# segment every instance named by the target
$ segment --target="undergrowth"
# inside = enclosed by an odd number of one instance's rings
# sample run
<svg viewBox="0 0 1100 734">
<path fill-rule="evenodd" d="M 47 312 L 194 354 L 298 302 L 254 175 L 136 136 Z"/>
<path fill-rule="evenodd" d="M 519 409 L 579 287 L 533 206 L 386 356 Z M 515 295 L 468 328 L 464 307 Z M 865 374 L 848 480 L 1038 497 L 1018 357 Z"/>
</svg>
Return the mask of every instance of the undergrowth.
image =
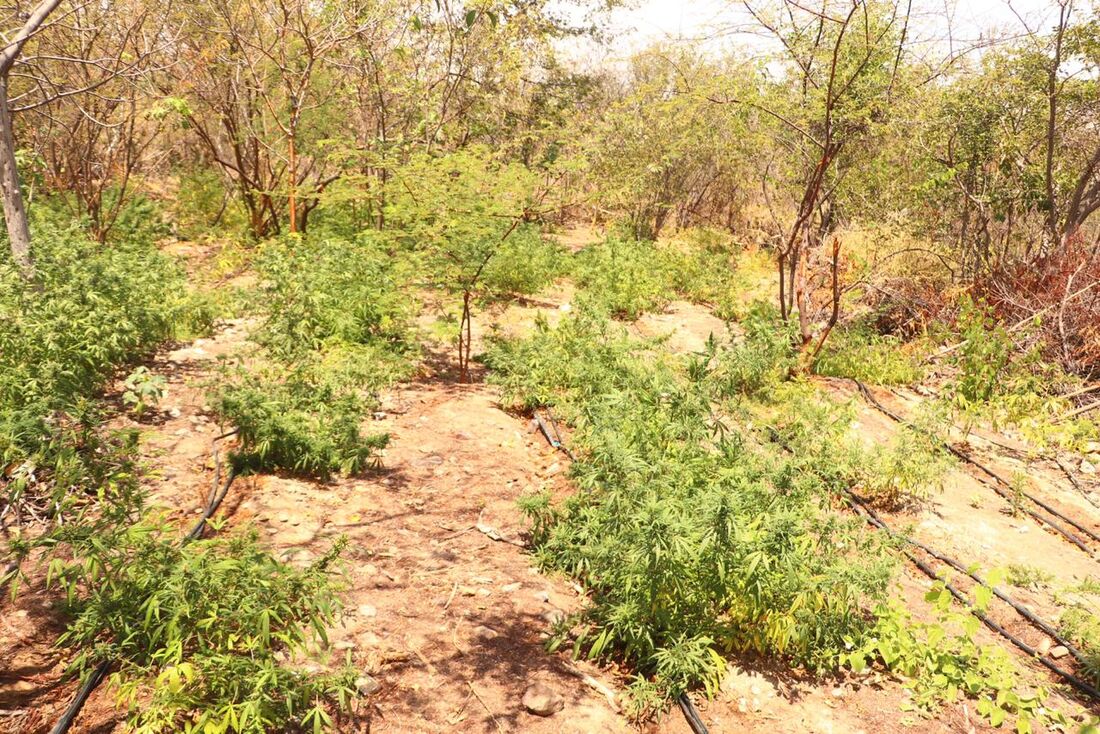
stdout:
<svg viewBox="0 0 1100 734">
<path fill-rule="evenodd" d="M 140 239 L 104 247 L 92 241 L 75 226 L 63 226 L 41 217 L 36 223 L 37 283 L 25 283 L 9 260 L 0 257 L 0 468 L 0 483 L 6 490 L 6 499 L 18 505 L 27 502 L 48 514 L 58 515 L 92 497 L 118 465 L 129 463 L 124 446 L 132 441 L 124 435 L 113 437 L 100 429 L 101 411 L 97 398 L 122 365 L 135 363 L 182 330 L 204 330 L 211 320 L 184 286 L 183 272 L 148 241 Z"/>
<path fill-rule="evenodd" d="M 215 413 L 238 430 L 241 447 L 236 457 L 240 469 L 283 470 L 328 480 L 336 472 L 354 474 L 376 463 L 389 438 L 385 434 L 366 435 L 360 427 L 375 404 L 374 393 L 408 374 L 416 351 L 409 336 L 410 302 L 406 290 L 409 262 L 387 255 L 383 243 L 367 235 L 356 241 L 291 237 L 265 244 L 257 261 L 262 287 L 256 305 L 261 321 L 254 338 L 264 348 L 255 365 L 225 371 L 209 392 L 209 402 Z"/>
<path fill-rule="evenodd" d="M 1081 381 L 1068 375 L 1057 365 L 1043 360 L 1041 342 L 1014 335 L 997 321 L 987 304 L 967 298 L 963 299 L 956 325 L 959 346 L 952 358 L 957 372 L 945 387 L 944 400 L 966 424 L 987 423 L 997 430 L 1012 429 L 1040 448 L 1051 446 L 1079 450 L 1095 437 L 1100 428 L 1091 415 L 1072 416 L 1074 403 L 1060 396 L 1079 387 Z"/>
<path fill-rule="evenodd" d="M 870 384 L 881 385 L 906 385 L 918 383 L 923 379 L 925 372 L 922 366 L 921 355 L 917 354 L 912 343 L 905 344 L 895 336 L 877 334 L 865 324 L 858 323 L 834 331 L 813 366 L 814 372 L 820 375 L 851 378 Z"/>
<path fill-rule="evenodd" d="M 586 248 L 575 256 L 573 272 L 579 286 L 615 317 L 630 320 L 636 319 L 644 313 L 660 310 L 676 296 L 698 303 L 720 304 L 719 312 L 729 317 L 733 309 L 728 305 L 733 298 L 732 277 L 736 268 L 735 258 L 727 251 L 725 242 L 698 236 L 667 242 L 655 242 L 611 237 Z"/>
<path fill-rule="evenodd" d="M 592 657 L 622 657 L 640 673 L 632 686 L 636 714 L 698 684 L 713 691 L 724 671 L 723 652 L 752 650 L 784 656 L 811 667 L 829 667 L 843 646 L 843 638 L 865 627 L 864 603 L 883 594 L 893 561 L 873 549 L 877 541 L 855 522 L 828 511 L 826 481 L 803 469 L 799 461 L 758 443 L 752 434 L 713 412 L 711 400 L 723 383 L 712 380 L 708 356 L 696 358 L 684 371 L 643 344 L 628 339 L 596 312 L 581 312 L 554 330 L 542 324 L 530 341 L 498 345 L 487 359 L 507 394 L 516 405 L 557 405 L 577 426 L 574 438 L 583 455 L 572 471 L 582 491 L 558 505 L 543 494 L 526 498 L 522 506 L 531 519 L 539 563 L 582 579 L 592 595 L 592 604 L 576 621 L 575 652 Z"/>
<path fill-rule="evenodd" d="M 376 463 L 379 451 L 388 444 L 388 434 L 363 435 L 360 425 L 370 406 L 358 393 L 311 381 L 298 371 L 283 373 L 268 371 L 264 373 L 242 372 L 221 382 L 210 395 L 210 405 L 217 414 L 236 428 L 242 447 L 235 456 L 239 469 L 260 470 L 284 470 L 325 480 L 337 472 L 354 474 Z"/>
<path fill-rule="evenodd" d="M 871 663 L 878 662 L 903 679 L 910 692 L 909 707 L 929 716 L 945 705 L 963 696 L 976 700 L 976 711 L 994 727 L 1013 720 L 1015 732 L 1029 734 L 1035 725 L 1065 729 L 1069 722 L 1063 714 L 1047 706 L 1048 691 L 1042 687 L 1031 688 L 1024 685 L 1019 667 L 1007 650 L 998 645 L 981 645 L 973 639 L 982 623 L 972 613 L 952 609 L 952 596 L 942 581 L 937 581 L 925 597 L 932 605 L 936 618 L 929 622 L 918 622 L 897 602 L 878 608 L 875 627 L 861 640 L 849 639 L 850 651 L 841 658 L 854 673 L 865 672 Z M 993 595 L 991 587 L 979 586 L 975 592 L 973 610 L 984 613 Z M 999 575 L 991 571 L 988 582 L 998 583 Z"/>
<path fill-rule="evenodd" d="M 308 644 L 325 641 L 325 626 L 333 621 L 338 608 L 333 578 L 339 544 L 304 570 L 279 562 L 258 545 L 255 533 L 237 533 L 180 546 L 177 529 L 148 520 L 129 525 L 78 524 L 56 532 L 50 540 L 64 545 L 76 560 L 55 556 L 50 566 L 49 583 L 65 592 L 70 623 L 58 643 L 75 652 L 68 671 L 86 677 L 99 662 L 112 661 L 110 681 L 134 731 L 149 734 L 164 732 L 235 732 L 259 734 L 275 730 L 319 730 L 332 728 L 334 710 L 346 708 L 354 692 L 354 672 L 347 668 L 332 674 L 316 674 L 286 661 L 304 657 Z"/>
<path fill-rule="evenodd" d="M 929 596 L 941 616 L 936 624 L 917 623 L 884 600 L 897 560 L 884 536 L 868 532 L 860 519 L 833 510 L 844 490 L 856 488 L 882 503 L 923 497 L 936 486 L 948 464 L 937 441 L 935 415 L 881 450 L 863 448 L 851 433 L 853 407 L 828 400 L 809 383 L 788 379 L 793 350 L 771 307 L 760 305 L 749 311 L 743 341 L 724 349 L 711 342 L 703 353 L 677 360 L 648 343 L 632 339 L 602 311 L 583 305 L 554 329 L 541 321 L 531 338 L 494 344 L 486 359 L 509 404 L 524 409 L 550 407 L 573 424 L 572 445 L 579 458 L 571 469 L 579 492 L 557 503 L 546 494 L 524 496 L 520 505 L 531 521 L 534 552 L 541 566 L 566 573 L 587 587 L 589 606 L 557 628 L 551 648 L 572 640 L 574 655 L 624 661 L 635 671 L 629 697 L 629 713 L 643 719 L 687 688 L 701 687 L 712 695 L 723 678 L 726 654 L 751 652 L 782 657 L 790 664 L 822 672 L 878 664 L 910 681 L 914 706 L 926 712 L 962 694 L 976 700 L 981 715 L 994 724 L 1013 716 L 1020 731 L 1029 731 L 1031 722 L 1058 723 L 1061 715 L 1044 707 L 1044 692 L 1024 693 L 1019 669 L 1003 649 L 974 643 L 974 617 L 950 611 L 944 592 Z"/>
</svg>

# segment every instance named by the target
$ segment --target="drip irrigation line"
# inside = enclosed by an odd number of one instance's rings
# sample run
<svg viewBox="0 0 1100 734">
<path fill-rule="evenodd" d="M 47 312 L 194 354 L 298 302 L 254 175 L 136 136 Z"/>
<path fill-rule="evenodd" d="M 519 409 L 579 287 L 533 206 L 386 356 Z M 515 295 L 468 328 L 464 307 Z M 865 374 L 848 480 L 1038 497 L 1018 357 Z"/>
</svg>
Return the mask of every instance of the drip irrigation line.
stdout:
<svg viewBox="0 0 1100 734">
<path fill-rule="evenodd" d="M 237 432 L 231 431 L 213 439 L 214 472 L 215 472 L 213 485 L 209 499 L 198 522 L 181 540 L 181 546 L 185 546 L 190 542 L 201 537 L 208 521 L 218 509 L 238 475 L 236 468 L 231 466 L 223 486 L 221 482 L 221 466 L 218 453 L 218 441 L 233 435 Z M 85 704 L 90 695 L 105 678 L 108 670 L 115 660 L 108 659 L 100 662 L 66 710 L 63 716 L 51 730 L 50 734 L 66 734 Z"/>
<path fill-rule="evenodd" d="M 1040 523 L 1049 526 L 1087 554 L 1093 555 L 1094 551 L 1079 537 L 1051 519 L 1044 517 L 1028 507 L 1020 507 L 1024 512 Z M 1017 492 L 1009 482 L 969 455 L 946 441 L 937 438 L 944 447 L 956 457 L 978 469 L 1001 485 L 1008 488 L 1012 493 Z M 1021 495 L 1050 514 L 1069 524 L 1095 541 L 1100 542 L 1100 536 L 1052 507 L 1028 492 L 1020 491 Z M 878 401 L 861 381 L 852 379 L 870 405 L 896 422 L 905 425 L 913 425 Z M 1000 487 L 988 482 L 983 482 L 1004 499 L 1015 505 L 1017 499 Z M 924 433 L 935 438 L 931 433 L 918 427 Z"/>
<path fill-rule="evenodd" d="M 865 499 L 848 490 L 844 490 L 845 495 L 856 504 L 882 529 L 889 535 L 917 548 L 939 561 L 949 566 L 958 572 L 967 576 L 977 583 L 990 589 L 996 597 L 1011 607 L 1021 616 L 1066 649 L 1081 665 L 1088 665 L 1086 658 L 1071 642 L 1065 638 L 1050 624 L 1030 610 L 994 586 L 990 585 L 976 572 L 963 566 L 960 562 L 939 552 L 918 540 L 893 530 L 886 523 L 867 503 Z"/>
<path fill-rule="evenodd" d="M 541 415 L 536 410 L 534 417 L 539 429 L 552 447 L 565 453 L 571 460 L 575 462 L 576 458 L 573 453 L 562 441 L 558 425 L 549 409 L 547 409 L 546 414 L 552 430 L 547 425 L 543 420 Z"/>
<path fill-rule="evenodd" d="M 903 553 L 929 578 L 943 583 L 946 590 L 971 614 L 993 631 L 1006 639 L 1030 657 L 1034 658 L 1042 665 L 1060 677 L 1073 687 L 1100 702 L 1100 691 L 1094 686 L 1062 668 L 1038 650 L 1014 635 L 983 612 L 973 606 L 967 596 L 956 587 L 940 578 L 934 569 L 910 550 L 903 549 Z M 869 523 L 889 534 L 894 533 L 885 523 L 868 514 L 861 514 Z"/>
<path fill-rule="evenodd" d="M 708 729 L 700 717 L 691 700 L 684 691 L 678 698 L 679 705 L 693 733 L 694 734 L 708 734 Z"/>
<path fill-rule="evenodd" d="M 931 566 L 910 550 L 902 548 L 902 553 L 930 579 L 943 581 L 946 590 L 972 614 L 992 630 L 1003 637 L 1075 688 L 1100 701 L 1100 691 L 1094 686 L 1063 669 L 1047 657 L 1008 631 L 981 611 L 973 607 L 967 597 L 953 585 L 942 579 Z M 923 544 L 893 530 L 871 509 L 849 490 L 841 491 L 849 499 L 856 512 L 870 524 L 889 535 L 928 552 L 932 556 L 950 565 L 985 586 L 980 577 Z M 990 587 L 992 592 L 1041 629 L 1053 629 L 1050 625 L 994 588 Z M 1049 635 L 1065 646 L 1082 663 L 1079 651 L 1054 632 Z M 773 427 L 768 426 L 773 437 L 785 451 L 791 451 Z"/>
<path fill-rule="evenodd" d="M 65 734 L 72 725 L 76 717 L 92 692 L 106 676 L 108 670 L 111 664 L 111 660 L 105 660 L 98 665 L 79 691 L 77 696 L 61 718 L 51 730 L 50 734 Z"/>
<path fill-rule="evenodd" d="M 550 427 L 543 420 L 540 414 L 536 411 L 534 417 L 539 428 L 545 438 L 552 447 L 565 453 L 571 461 L 576 462 L 575 454 L 562 442 L 558 425 L 548 409 L 546 412 Z M 683 691 L 677 699 L 680 708 L 693 734 L 709 734 L 707 727 L 699 715 L 687 693 Z"/>
</svg>

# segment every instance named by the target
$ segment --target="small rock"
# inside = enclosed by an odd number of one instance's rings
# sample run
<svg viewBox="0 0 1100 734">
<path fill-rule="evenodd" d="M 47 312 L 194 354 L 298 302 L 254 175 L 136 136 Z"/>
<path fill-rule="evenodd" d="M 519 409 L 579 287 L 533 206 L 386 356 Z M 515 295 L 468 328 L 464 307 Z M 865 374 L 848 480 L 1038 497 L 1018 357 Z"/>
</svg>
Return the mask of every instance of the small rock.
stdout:
<svg viewBox="0 0 1100 734">
<path fill-rule="evenodd" d="M 383 411 L 376 411 L 372 414 L 373 420 L 383 420 L 387 417 L 387 413 Z"/>
<path fill-rule="evenodd" d="M 525 709 L 533 714 L 545 717 L 553 715 L 564 708 L 564 699 L 546 684 L 540 682 L 536 682 L 528 686 L 522 697 L 521 702 Z"/>
<path fill-rule="evenodd" d="M 562 470 L 562 466 L 559 462 L 555 462 L 549 467 L 547 469 L 544 476 L 551 477 L 557 474 Z"/>
<path fill-rule="evenodd" d="M 1096 474 L 1097 470 L 1095 466 L 1087 459 L 1082 459 L 1079 469 L 1084 474 Z"/>
<path fill-rule="evenodd" d="M 489 589 L 483 588 L 479 588 L 477 591 L 477 595 L 481 597 L 489 597 L 492 593 Z"/>
<path fill-rule="evenodd" d="M 364 674 L 356 679 L 355 684 L 358 691 L 361 696 L 369 696 L 377 692 L 381 689 L 381 685 L 376 679 L 369 675 Z"/>
<path fill-rule="evenodd" d="M 289 513 L 284 512 L 277 515 L 277 520 L 282 523 L 287 523 L 290 519 Z"/>
<path fill-rule="evenodd" d="M 552 608 L 542 615 L 544 620 L 549 624 L 553 626 L 558 624 L 565 620 L 567 615 L 561 609 Z"/>
<path fill-rule="evenodd" d="M 175 418 L 179 418 L 181 415 L 181 410 L 176 407 L 172 407 L 168 412 L 170 417 Z"/>
<path fill-rule="evenodd" d="M 522 588 L 522 582 L 515 582 L 501 587 L 501 590 L 505 593 L 513 593 L 521 588 Z"/>
<path fill-rule="evenodd" d="M 344 651 L 351 650 L 356 647 L 356 643 L 350 641 L 344 640 L 334 642 L 333 647 L 335 650 Z"/>
<path fill-rule="evenodd" d="M 476 639 L 489 640 L 497 638 L 500 635 L 493 629 L 483 625 L 480 625 L 474 628 L 473 634 Z"/>
<path fill-rule="evenodd" d="M 1036 648 L 1040 656 L 1044 656 L 1047 655 L 1051 648 L 1051 640 L 1048 638 L 1043 638 Z"/>
<path fill-rule="evenodd" d="M 478 590 L 472 587 L 468 586 L 459 586 L 459 593 L 465 596 L 475 596 L 478 592 Z"/>
<path fill-rule="evenodd" d="M 371 618 L 375 617 L 377 614 L 377 610 L 373 605 L 367 604 L 363 604 L 358 607 L 358 612 L 360 616 Z"/>
<path fill-rule="evenodd" d="M 1068 649 L 1064 646 L 1060 645 L 1051 649 L 1049 655 L 1053 659 L 1059 659 L 1069 654 Z"/>
<path fill-rule="evenodd" d="M 831 694 L 833 697 L 838 699 L 844 697 L 844 691 L 841 687 L 836 687 L 832 689 Z"/>
<path fill-rule="evenodd" d="M 542 590 L 534 593 L 533 595 L 536 600 L 545 603 L 549 603 L 549 594 L 546 590 Z"/>
</svg>

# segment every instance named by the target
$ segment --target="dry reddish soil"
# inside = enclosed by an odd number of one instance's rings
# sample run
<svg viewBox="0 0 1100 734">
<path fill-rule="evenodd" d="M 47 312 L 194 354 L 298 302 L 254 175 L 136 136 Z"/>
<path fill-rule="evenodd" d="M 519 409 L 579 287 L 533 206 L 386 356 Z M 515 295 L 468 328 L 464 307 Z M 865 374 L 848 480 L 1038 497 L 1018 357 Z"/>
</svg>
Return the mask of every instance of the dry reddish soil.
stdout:
<svg viewBox="0 0 1100 734">
<path fill-rule="evenodd" d="M 502 411 L 495 389 L 482 384 L 462 386 L 434 376 L 388 392 L 366 430 L 387 432 L 393 437 L 378 471 L 324 483 L 271 474 L 236 481 L 221 511 L 232 526 L 257 528 L 278 554 L 301 564 L 325 552 L 339 535 L 349 539 L 343 570 L 345 610 L 318 662 L 323 665 L 349 658 L 380 686 L 341 731 L 402 732 L 542 732 L 682 734 L 691 731 L 677 709 L 641 727 L 629 723 L 617 709 L 623 681 L 618 672 L 546 652 L 543 643 L 551 621 L 584 605 L 582 590 L 563 578 L 539 574 L 524 546 L 526 525 L 515 504 L 521 494 L 545 487 L 560 496 L 571 491 L 566 458 L 549 448 L 528 419 Z M 902 711 L 905 692 L 899 682 L 876 675 L 822 681 L 798 676 L 767 660 L 735 659 L 716 699 L 695 702 L 712 732 L 773 730 L 800 734 L 987 731 L 969 701 L 947 707 L 931 720 Z M 1057 615 L 1051 589 L 1100 573 L 1096 560 L 1026 518 L 1003 513 L 1003 501 L 969 472 L 959 469 L 927 506 L 887 517 L 962 561 L 988 567 L 1015 561 L 1043 567 L 1056 576 L 1050 587 L 1017 595 L 1043 615 Z M 162 412 L 142 425 L 151 494 L 184 522 L 204 503 L 213 478 L 212 442 L 223 430 L 205 411 L 201 384 L 219 360 L 246 347 L 247 323 L 223 325 L 217 335 L 158 355 L 149 368 L 169 381 Z M 0 732 L 46 733 L 76 691 L 74 682 L 60 682 L 65 657 L 51 646 L 61 628 L 38 578 L 14 601 L 0 600 Z M 632 328 L 647 336 L 671 333 L 666 347 L 677 352 L 698 351 L 712 332 L 721 338 L 726 326 L 701 307 L 676 302 L 666 313 L 647 316 Z M 539 312 L 557 319 L 573 294 L 561 283 L 539 300 L 490 311 L 483 329 L 523 334 Z M 1100 514 L 1041 461 L 1025 466 L 1045 497 L 1095 525 Z M 86 734 L 123 730 L 108 686 L 96 691 L 71 731 Z M 887 440 L 898 426 L 863 403 L 848 384 L 831 381 L 823 385 L 841 399 L 853 399 L 859 412 L 858 431 L 870 441 Z M 541 682 L 561 698 L 562 710 L 546 718 L 528 714 L 520 700 L 531 683 Z M 929 580 L 909 568 L 899 579 L 897 593 L 919 611 Z M 897 410 L 913 409 L 920 396 L 877 393 Z M 1010 474 L 1014 457 L 988 453 L 996 444 L 985 442 L 982 456 Z M 1035 634 L 1002 610 L 997 617 L 1037 645 Z"/>
</svg>

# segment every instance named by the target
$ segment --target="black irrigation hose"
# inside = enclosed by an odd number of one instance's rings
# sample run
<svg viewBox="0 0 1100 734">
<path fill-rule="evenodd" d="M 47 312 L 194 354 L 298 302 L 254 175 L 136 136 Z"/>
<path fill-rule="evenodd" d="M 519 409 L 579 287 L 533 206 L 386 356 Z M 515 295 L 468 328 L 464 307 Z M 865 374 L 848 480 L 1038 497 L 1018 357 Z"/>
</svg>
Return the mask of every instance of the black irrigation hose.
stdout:
<svg viewBox="0 0 1100 734">
<path fill-rule="evenodd" d="M 551 413 L 547 409 L 547 417 L 552 427 L 552 433 L 537 411 L 534 415 L 537 425 L 548 442 L 552 447 L 565 453 L 572 461 L 576 461 L 575 455 L 562 441 L 558 426 Z M 677 699 L 680 708 L 684 715 L 693 734 L 709 734 L 708 729 L 685 691 Z"/>
<path fill-rule="evenodd" d="M 908 549 L 902 551 L 925 575 L 934 580 L 942 581 L 947 591 L 965 607 L 967 611 L 981 621 L 990 629 L 1005 638 L 1029 656 L 1035 659 L 1042 665 L 1060 677 L 1073 687 L 1100 702 L 1100 691 L 1096 687 L 1065 670 L 1025 642 L 1008 631 L 983 612 L 973 607 L 967 597 L 953 585 L 941 579 L 934 569 Z M 865 519 L 871 524 L 890 534 L 894 533 L 885 523 L 869 514 L 864 514 Z"/>
<path fill-rule="evenodd" d="M 963 566 L 960 562 L 943 554 L 915 539 L 890 529 L 882 519 L 867 503 L 863 498 L 850 491 L 844 491 L 848 498 L 874 519 L 876 525 L 893 537 L 897 538 L 923 551 L 937 560 L 949 566 L 958 572 L 967 576 L 977 583 L 990 589 L 995 596 L 1015 610 L 1021 616 L 1066 649 L 1079 662 L 1084 665 L 1088 664 L 1086 657 L 1070 641 L 1066 639 L 1050 624 L 1034 613 L 1030 609 L 1016 601 L 996 587 L 990 585 L 977 573 Z"/>
<path fill-rule="evenodd" d="M 230 487 L 238 475 L 235 466 L 230 469 L 224 486 L 221 485 L 221 467 L 218 457 L 217 442 L 236 433 L 236 431 L 231 431 L 215 438 L 213 448 L 215 467 L 214 482 L 210 497 L 201 517 L 189 533 L 182 538 L 180 546 L 185 546 L 191 541 L 200 537 L 208 521 L 217 510 L 226 496 Z M 113 660 L 108 659 L 100 662 L 49 734 L 66 734 L 93 691 L 105 678 Z"/>
<path fill-rule="evenodd" d="M 552 447 L 565 453 L 571 460 L 575 462 L 576 458 L 572 452 L 562 441 L 558 425 L 548 408 L 546 414 L 552 428 L 552 433 L 543 420 L 540 414 L 536 411 L 534 417 L 539 429 Z"/>
<path fill-rule="evenodd" d="M 1095 552 L 1080 538 L 1049 518 L 1044 517 L 1028 507 L 1020 507 L 1024 512 L 1041 524 L 1046 524 L 1083 551 L 1091 555 Z M 954 455 L 963 461 L 977 468 L 1000 484 L 1015 492 L 1012 485 L 987 467 L 950 443 L 941 440 L 942 445 Z M 1100 536 L 1058 511 L 1028 492 L 1020 492 L 1021 495 L 1052 515 L 1068 523 L 1094 540 L 1100 543 Z M 875 398 L 868 388 L 860 380 L 852 379 L 869 404 L 899 424 L 913 425 L 887 408 Z M 1011 504 L 1016 500 L 1009 493 L 995 485 L 983 482 Z"/>
<path fill-rule="evenodd" d="M 99 664 L 81 688 L 77 695 L 62 717 L 51 730 L 50 734 L 65 734 L 71 726 L 92 692 L 105 677 L 111 664 L 111 660 L 105 660 Z"/>
<path fill-rule="evenodd" d="M 708 730 L 695 708 L 691 700 L 684 691 L 678 698 L 679 705 L 693 733 L 694 734 L 708 734 Z"/>
</svg>

